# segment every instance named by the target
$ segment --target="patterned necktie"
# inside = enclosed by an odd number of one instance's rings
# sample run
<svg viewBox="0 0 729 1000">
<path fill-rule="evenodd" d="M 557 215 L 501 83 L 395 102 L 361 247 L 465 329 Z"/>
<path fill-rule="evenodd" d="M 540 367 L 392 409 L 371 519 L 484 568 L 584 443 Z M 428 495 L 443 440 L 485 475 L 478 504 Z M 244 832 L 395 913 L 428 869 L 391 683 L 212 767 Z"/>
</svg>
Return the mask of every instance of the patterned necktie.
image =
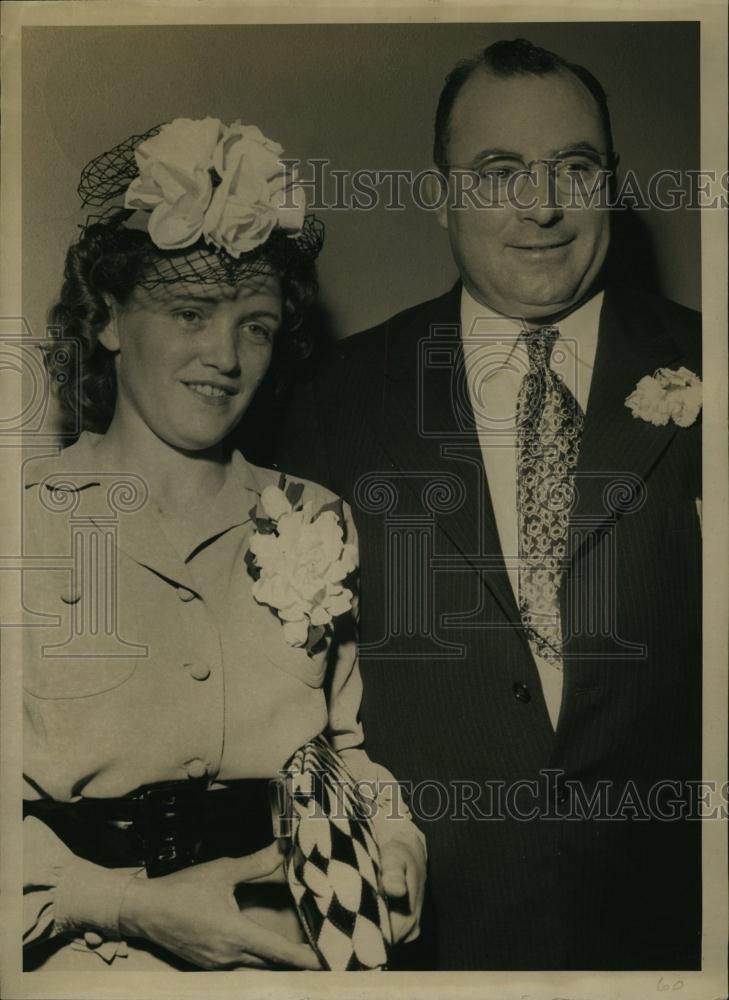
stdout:
<svg viewBox="0 0 729 1000">
<path fill-rule="evenodd" d="M 549 366 L 552 349 L 559 335 L 558 327 L 546 327 L 523 333 L 529 360 L 529 369 L 522 381 L 517 400 L 519 563 L 519 611 L 534 653 L 561 669 L 562 632 L 559 607 L 559 591 L 567 542 L 569 515 L 573 498 L 573 483 L 584 419 L 583 412 L 573 395 Z"/>
</svg>

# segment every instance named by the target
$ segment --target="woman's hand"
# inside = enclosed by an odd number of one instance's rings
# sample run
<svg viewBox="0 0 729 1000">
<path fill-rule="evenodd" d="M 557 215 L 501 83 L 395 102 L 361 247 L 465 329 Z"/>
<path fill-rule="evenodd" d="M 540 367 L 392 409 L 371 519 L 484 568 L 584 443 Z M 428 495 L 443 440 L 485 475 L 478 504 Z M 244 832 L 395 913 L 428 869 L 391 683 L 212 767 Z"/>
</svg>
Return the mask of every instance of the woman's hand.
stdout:
<svg viewBox="0 0 729 1000">
<path fill-rule="evenodd" d="M 278 965 L 311 970 L 320 969 L 320 962 L 308 944 L 297 943 L 261 926 L 239 912 L 234 893 L 236 886 L 245 882 L 281 881 L 283 856 L 276 842 L 268 847 L 242 858 L 224 858 L 197 865 L 166 876 L 152 879 L 134 878 L 126 891 L 120 916 L 120 928 L 123 936 L 144 938 L 158 944 L 188 962 L 204 969 L 223 969 L 244 966 L 266 967 Z"/>
<path fill-rule="evenodd" d="M 394 839 L 385 843 L 381 850 L 383 888 L 388 898 L 391 925 L 393 936 L 393 943 L 401 942 L 406 943 L 415 939 L 419 932 L 419 923 L 423 901 L 426 872 L 426 859 L 424 850 L 419 843 Z"/>
</svg>

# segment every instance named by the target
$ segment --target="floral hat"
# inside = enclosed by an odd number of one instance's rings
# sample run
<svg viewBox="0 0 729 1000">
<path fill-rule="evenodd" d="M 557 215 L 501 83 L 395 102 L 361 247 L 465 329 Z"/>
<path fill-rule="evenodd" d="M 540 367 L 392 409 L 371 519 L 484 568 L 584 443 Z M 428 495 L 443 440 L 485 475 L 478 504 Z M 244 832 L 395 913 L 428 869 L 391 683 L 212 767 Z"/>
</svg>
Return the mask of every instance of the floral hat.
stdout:
<svg viewBox="0 0 729 1000">
<path fill-rule="evenodd" d="M 150 288 L 162 282 L 188 280 L 236 284 L 243 276 L 271 269 L 284 270 L 296 262 L 314 261 L 323 243 L 323 224 L 305 212 L 304 192 L 293 171 L 281 161 L 282 146 L 264 136 L 257 127 L 234 122 L 230 126 L 210 117 L 198 120 L 180 118 L 131 137 L 88 163 L 82 171 L 78 191 L 84 206 L 98 207 L 124 195 L 122 209 L 117 205 L 87 219 L 84 232 L 99 224 L 116 229 L 143 229 L 150 239 L 140 243 L 139 252 L 149 257 L 141 284 Z"/>
</svg>

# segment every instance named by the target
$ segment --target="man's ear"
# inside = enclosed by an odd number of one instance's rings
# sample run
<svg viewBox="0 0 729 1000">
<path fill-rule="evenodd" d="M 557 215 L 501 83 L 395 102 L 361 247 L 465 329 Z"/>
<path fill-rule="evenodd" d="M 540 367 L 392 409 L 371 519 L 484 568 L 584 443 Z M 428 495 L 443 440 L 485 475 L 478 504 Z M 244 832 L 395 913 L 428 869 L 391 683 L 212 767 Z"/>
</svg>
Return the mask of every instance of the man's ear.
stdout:
<svg viewBox="0 0 729 1000">
<path fill-rule="evenodd" d="M 618 183 L 620 179 L 620 174 L 619 170 L 620 162 L 620 158 L 619 154 L 614 154 L 612 165 L 612 175 L 613 173 L 612 181 L 613 185 L 616 191 L 618 188 Z"/>
<path fill-rule="evenodd" d="M 103 297 L 109 311 L 109 320 L 107 324 L 98 336 L 98 341 L 108 350 L 112 352 L 118 352 L 120 348 L 120 344 L 118 330 L 118 305 L 115 299 L 111 296 L 104 294 Z"/>
<path fill-rule="evenodd" d="M 427 173 L 424 179 L 425 185 L 424 191 L 427 205 L 433 207 L 439 225 L 444 229 L 448 229 L 448 216 L 449 186 L 448 179 L 437 167 Z"/>
</svg>

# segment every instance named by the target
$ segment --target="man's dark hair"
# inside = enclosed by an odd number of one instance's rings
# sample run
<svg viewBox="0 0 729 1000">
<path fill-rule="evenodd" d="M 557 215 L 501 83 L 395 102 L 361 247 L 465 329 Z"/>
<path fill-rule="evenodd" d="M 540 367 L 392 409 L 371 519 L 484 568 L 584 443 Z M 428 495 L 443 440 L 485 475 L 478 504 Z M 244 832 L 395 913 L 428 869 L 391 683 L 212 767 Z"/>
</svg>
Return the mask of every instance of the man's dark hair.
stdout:
<svg viewBox="0 0 729 1000">
<path fill-rule="evenodd" d="M 534 45 L 526 39 L 520 38 L 512 40 L 504 40 L 493 43 L 474 56 L 457 64 L 447 77 L 440 96 L 436 114 L 433 156 L 435 163 L 444 174 L 448 171 L 447 150 L 451 112 L 456 99 L 462 87 L 477 69 L 483 69 L 498 77 L 508 77 L 520 75 L 532 75 L 539 76 L 566 71 L 571 73 L 581 81 L 595 99 L 607 141 L 607 153 L 612 159 L 613 151 L 613 141 L 607 97 L 603 87 L 590 71 L 579 65 L 568 62 L 555 53 Z"/>
</svg>

